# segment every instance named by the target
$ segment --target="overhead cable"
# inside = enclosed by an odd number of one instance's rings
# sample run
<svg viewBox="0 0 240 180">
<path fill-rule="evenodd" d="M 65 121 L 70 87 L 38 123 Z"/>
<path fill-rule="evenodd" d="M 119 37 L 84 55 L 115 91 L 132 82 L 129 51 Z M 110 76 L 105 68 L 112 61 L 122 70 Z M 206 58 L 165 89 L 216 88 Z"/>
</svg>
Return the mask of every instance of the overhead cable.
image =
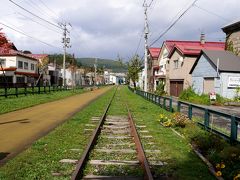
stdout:
<svg viewBox="0 0 240 180">
<path fill-rule="evenodd" d="M 61 27 L 43 18 L 35 14 L 23 7 L 16 3 L 12 0 L 8 0 L 20 8 L 32 15 L 42 20 L 43 21 L 47 22 L 48 24 L 52 24 L 51 25 L 56 27 L 62 29 Z"/>
<path fill-rule="evenodd" d="M 63 34 L 62 33 L 58 31 L 48 27 L 47 25 L 42 24 L 35 20 L 24 15 L 24 14 L 17 12 L 15 13 L 18 14 L 36 23 L 46 28 L 59 34 Z"/>
<path fill-rule="evenodd" d="M 166 34 L 179 20 L 193 7 L 198 0 L 194 0 L 194 1 L 181 15 L 167 28 L 157 39 L 153 41 L 150 45 L 151 46 L 154 44 Z"/>
<path fill-rule="evenodd" d="M 26 33 L 16 29 L 5 24 L 1 22 L 0 23 L 0 24 L 8 28 L 17 32 L 30 38 L 40 42 L 51 47 L 57 48 L 59 49 L 61 48 L 52 45 L 43 41 L 36 38 L 27 34 Z"/>
<path fill-rule="evenodd" d="M 195 4 L 194 3 L 194 7 L 195 7 L 203 11 L 207 12 L 207 13 L 215 16 L 227 22 L 231 21 L 215 13 L 201 7 Z"/>
</svg>

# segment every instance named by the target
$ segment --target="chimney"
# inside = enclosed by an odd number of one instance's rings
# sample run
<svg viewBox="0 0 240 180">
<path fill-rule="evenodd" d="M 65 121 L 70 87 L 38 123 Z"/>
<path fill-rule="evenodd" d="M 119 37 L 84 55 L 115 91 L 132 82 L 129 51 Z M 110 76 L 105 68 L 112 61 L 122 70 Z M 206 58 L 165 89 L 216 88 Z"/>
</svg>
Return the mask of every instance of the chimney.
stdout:
<svg viewBox="0 0 240 180">
<path fill-rule="evenodd" d="M 202 32 L 200 37 L 200 41 L 201 45 L 204 45 L 205 43 L 205 34 Z"/>
</svg>

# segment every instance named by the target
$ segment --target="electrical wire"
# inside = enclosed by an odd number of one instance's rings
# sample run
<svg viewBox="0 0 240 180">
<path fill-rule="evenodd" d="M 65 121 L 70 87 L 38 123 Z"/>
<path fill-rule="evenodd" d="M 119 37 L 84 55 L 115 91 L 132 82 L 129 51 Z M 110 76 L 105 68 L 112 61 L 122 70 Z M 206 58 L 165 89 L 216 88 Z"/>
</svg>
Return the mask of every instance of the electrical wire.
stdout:
<svg viewBox="0 0 240 180">
<path fill-rule="evenodd" d="M 144 28 L 143 30 L 140 37 L 136 50 L 134 54 L 137 55 L 137 53 L 139 49 L 142 39 L 144 32 Z"/>
<path fill-rule="evenodd" d="M 207 12 L 207 13 L 215 16 L 227 22 L 231 21 L 215 13 L 201 7 L 195 4 L 194 3 L 194 7 L 195 7 L 203 11 Z"/>
<path fill-rule="evenodd" d="M 150 45 L 151 46 L 154 44 L 166 34 L 179 20 L 193 7 L 198 0 L 194 0 L 193 4 L 192 2 L 191 4 L 177 19 L 162 33 L 161 34 L 157 39 L 153 41 Z"/>
<path fill-rule="evenodd" d="M 49 24 L 58 28 L 62 29 L 62 27 L 60 27 L 60 26 L 53 23 L 35 14 L 23 7 L 18 4 L 12 0 L 9 0 L 9 1 L 17 6 L 30 14 L 42 20 L 43 21 L 47 22 Z"/>
<path fill-rule="evenodd" d="M 59 17 L 57 13 L 56 13 L 50 8 L 45 4 L 47 3 L 45 3 L 41 0 L 38 1 L 44 6 L 44 7 L 48 9 L 48 11 L 52 13 L 52 15 L 54 15 L 56 20 L 58 21 L 60 18 L 63 23 L 64 20 L 63 19 Z"/>
<path fill-rule="evenodd" d="M 0 23 L 0 24 L 14 31 L 26 36 L 30 38 L 40 42 L 51 47 L 53 47 L 59 49 L 61 48 L 52 45 L 48 43 L 34 37 L 29 35 L 26 33 L 22 31 L 16 29 L 5 24 L 1 22 Z"/>
<path fill-rule="evenodd" d="M 45 25 L 40 23 L 40 22 L 37 21 L 24 15 L 24 14 L 17 12 L 14 14 L 18 14 L 36 23 L 50 30 L 59 34 L 63 34 L 62 33 L 53 29 L 52 29 Z"/>
</svg>

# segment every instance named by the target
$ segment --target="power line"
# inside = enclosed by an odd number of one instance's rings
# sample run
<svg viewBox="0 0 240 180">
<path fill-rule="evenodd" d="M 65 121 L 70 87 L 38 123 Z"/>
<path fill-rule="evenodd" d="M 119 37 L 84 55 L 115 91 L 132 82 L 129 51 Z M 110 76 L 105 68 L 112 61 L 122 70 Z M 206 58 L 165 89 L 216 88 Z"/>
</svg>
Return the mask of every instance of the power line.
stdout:
<svg viewBox="0 0 240 180">
<path fill-rule="evenodd" d="M 215 13 L 201 7 L 195 4 L 194 3 L 194 7 L 195 7 L 203 11 L 207 12 L 207 13 L 215 16 L 227 22 L 231 21 Z"/>
<path fill-rule="evenodd" d="M 62 33 L 53 29 L 52 29 L 45 25 L 40 23 L 37 21 L 22 14 L 23 13 L 16 12 L 16 14 L 18 14 L 36 23 L 46 28 L 59 34 L 63 34 Z"/>
<path fill-rule="evenodd" d="M 43 21 L 47 22 L 47 23 L 51 24 L 51 25 L 56 27 L 62 29 L 61 27 L 43 18 L 35 14 L 23 7 L 16 3 L 12 0 L 8 0 L 20 8 L 32 15 L 42 20 Z"/>
<path fill-rule="evenodd" d="M 144 28 L 143 30 L 140 37 L 137 47 L 135 53 L 136 56 L 139 49 L 142 39 L 144 32 Z"/>
<path fill-rule="evenodd" d="M 194 1 L 181 15 L 167 28 L 157 39 L 153 41 L 150 45 L 151 46 L 154 44 L 166 34 L 179 20 L 193 7 L 198 0 L 194 0 Z"/>
<path fill-rule="evenodd" d="M 55 19 L 57 20 L 61 18 L 56 14 L 58 13 L 56 13 L 50 8 L 45 4 L 47 3 L 45 3 L 41 0 L 38 1 L 42 4 L 42 5 L 48 9 L 48 11 L 52 13 L 52 16 L 53 14 L 56 18 Z M 63 22 L 63 19 L 62 20 Z"/>
<path fill-rule="evenodd" d="M 36 38 L 27 34 L 24 32 L 18 30 L 5 24 L 1 22 L 0 23 L 1 24 L 6 27 L 17 32 L 30 38 L 40 42 L 51 47 L 58 48 L 59 50 L 59 47 L 54 46 L 50 44 Z"/>
</svg>

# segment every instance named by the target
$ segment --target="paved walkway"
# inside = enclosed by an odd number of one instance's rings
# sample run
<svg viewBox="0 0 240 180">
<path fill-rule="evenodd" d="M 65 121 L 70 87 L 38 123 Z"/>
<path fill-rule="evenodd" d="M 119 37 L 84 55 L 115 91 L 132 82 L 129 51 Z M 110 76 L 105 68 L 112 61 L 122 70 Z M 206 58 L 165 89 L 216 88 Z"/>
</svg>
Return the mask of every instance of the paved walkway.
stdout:
<svg viewBox="0 0 240 180">
<path fill-rule="evenodd" d="M 217 111 L 223 112 L 228 114 L 238 116 L 240 117 L 240 107 L 238 106 L 217 106 L 211 105 L 209 106 L 205 105 L 201 105 L 195 104 L 204 108 L 211 109 Z M 173 103 L 176 107 L 177 105 L 178 98 L 176 97 L 172 97 L 173 99 Z"/>
<path fill-rule="evenodd" d="M 52 102 L 39 105 L 29 108 L 5 114 L 0 115 L 0 162 L 1 163 L 14 156 L 21 151 L 27 148 L 32 143 L 49 132 L 57 126 L 62 123 L 91 102 L 112 88 L 112 87 L 107 87 L 88 92 L 81 94 L 73 96 L 60 100 Z"/>
</svg>

